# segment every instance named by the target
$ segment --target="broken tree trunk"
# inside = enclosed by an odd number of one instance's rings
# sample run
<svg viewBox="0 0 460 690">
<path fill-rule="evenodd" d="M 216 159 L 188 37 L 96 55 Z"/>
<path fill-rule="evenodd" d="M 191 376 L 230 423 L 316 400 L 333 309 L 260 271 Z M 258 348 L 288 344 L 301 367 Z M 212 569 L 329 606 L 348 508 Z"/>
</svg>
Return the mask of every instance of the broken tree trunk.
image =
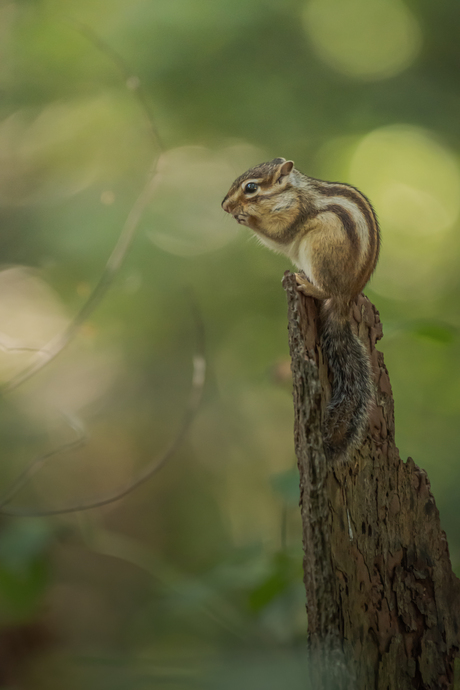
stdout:
<svg viewBox="0 0 460 690">
<path fill-rule="evenodd" d="M 289 339 L 292 362 L 295 415 L 295 441 L 300 480 L 304 551 L 304 566 L 313 689 L 400 690 L 412 689 L 441 690 L 453 688 L 453 663 L 459 649 L 460 583 L 452 571 L 445 533 L 441 530 L 439 516 L 426 473 L 415 465 L 412 459 L 402 462 L 394 442 L 394 413 L 390 382 L 382 354 L 374 347 L 383 334 L 377 309 L 361 294 L 352 306 L 352 327 L 369 349 L 376 383 L 376 405 L 372 412 L 367 437 L 348 462 L 328 468 L 322 446 L 321 420 L 330 392 L 329 374 L 319 344 L 319 302 L 298 293 L 294 276 L 287 272 L 282 283 L 287 291 L 289 316 Z"/>
</svg>

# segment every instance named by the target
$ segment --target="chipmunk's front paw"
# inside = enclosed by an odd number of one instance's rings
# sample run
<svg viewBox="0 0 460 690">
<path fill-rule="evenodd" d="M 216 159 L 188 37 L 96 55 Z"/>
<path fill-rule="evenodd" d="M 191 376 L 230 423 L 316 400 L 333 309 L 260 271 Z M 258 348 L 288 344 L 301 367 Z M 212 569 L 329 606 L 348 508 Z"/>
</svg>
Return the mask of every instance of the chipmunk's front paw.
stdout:
<svg viewBox="0 0 460 690">
<path fill-rule="evenodd" d="M 307 279 L 305 275 L 299 273 L 295 273 L 295 274 L 297 285 L 298 290 L 308 295 L 312 293 L 308 289 L 313 287 L 312 283 Z"/>
<path fill-rule="evenodd" d="M 322 300 L 328 298 L 329 296 L 324 290 L 316 286 L 304 275 L 296 273 L 297 290 L 303 294 L 307 296 Z"/>
</svg>

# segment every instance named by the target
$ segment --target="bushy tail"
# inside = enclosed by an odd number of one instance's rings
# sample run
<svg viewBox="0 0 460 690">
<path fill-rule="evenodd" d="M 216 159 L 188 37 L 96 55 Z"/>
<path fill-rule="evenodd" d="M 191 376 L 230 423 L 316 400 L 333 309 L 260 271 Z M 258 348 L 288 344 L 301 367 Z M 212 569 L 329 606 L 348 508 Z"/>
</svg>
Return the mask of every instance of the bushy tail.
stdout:
<svg viewBox="0 0 460 690">
<path fill-rule="evenodd" d="M 321 347 L 333 377 L 331 399 L 326 412 L 323 430 L 325 448 L 328 456 L 333 459 L 346 458 L 347 451 L 358 446 L 366 429 L 373 397 L 373 384 L 369 356 L 362 342 L 353 333 L 348 319 L 344 316 L 338 315 L 334 309 L 325 309 L 322 318 Z"/>
</svg>

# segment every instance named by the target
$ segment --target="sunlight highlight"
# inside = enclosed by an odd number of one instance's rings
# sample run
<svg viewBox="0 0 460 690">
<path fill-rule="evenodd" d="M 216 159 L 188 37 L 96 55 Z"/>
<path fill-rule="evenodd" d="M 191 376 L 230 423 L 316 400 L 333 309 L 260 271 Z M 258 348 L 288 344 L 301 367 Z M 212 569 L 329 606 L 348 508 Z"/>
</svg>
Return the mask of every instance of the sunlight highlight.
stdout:
<svg viewBox="0 0 460 690">
<path fill-rule="evenodd" d="M 365 190 L 377 208 L 381 222 L 388 232 L 413 236 L 428 235 L 448 230 L 458 218 L 460 210 L 460 170 L 455 158 L 450 151 L 440 144 L 431 133 L 415 127 L 396 125 L 375 130 L 363 138 L 354 152 L 350 167 L 350 177 L 357 186 Z"/>
<path fill-rule="evenodd" d="M 303 15 L 304 25 L 313 47 L 321 59 L 334 69 L 349 76 L 367 80 L 383 79 L 396 75 L 413 63 L 419 53 L 421 45 L 421 32 L 417 19 L 401 0 L 332 0 L 309 0 L 305 7 Z"/>
<path fill-rule="evenodd" d="M 347 180 L 360 189 L 369 197 L 377 212 L 382 230 L 382 248 L 380 260 L 370 288 L 393 299 L 422 299 L 431 298 L 446 289 L 446 284 L 450 279 L 444 263 L 452 241 L 450 232 L 458 221 L 460 210 L 460 170 L 456 159 L 452 152 L 438 141 L 434 133 L 409 125 L 395 125 L 374 130 L 362 138 L 352 151 Z"/>
</svg>

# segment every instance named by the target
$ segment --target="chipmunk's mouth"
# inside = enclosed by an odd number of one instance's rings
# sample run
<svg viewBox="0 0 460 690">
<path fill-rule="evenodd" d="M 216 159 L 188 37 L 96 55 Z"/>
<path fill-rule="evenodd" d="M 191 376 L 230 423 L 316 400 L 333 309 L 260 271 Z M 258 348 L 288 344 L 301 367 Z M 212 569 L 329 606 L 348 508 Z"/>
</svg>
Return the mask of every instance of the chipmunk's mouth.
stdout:
<svg viewBox="0 0 460 690">
<path fill-rule="evenodd" d="M 235 215 L 234 216 L 235 220 L 240 224 L 246 225 L 247 223 L 247 217 L 243 215 L 239 215 L 237 214 Z"/>
</svg>

